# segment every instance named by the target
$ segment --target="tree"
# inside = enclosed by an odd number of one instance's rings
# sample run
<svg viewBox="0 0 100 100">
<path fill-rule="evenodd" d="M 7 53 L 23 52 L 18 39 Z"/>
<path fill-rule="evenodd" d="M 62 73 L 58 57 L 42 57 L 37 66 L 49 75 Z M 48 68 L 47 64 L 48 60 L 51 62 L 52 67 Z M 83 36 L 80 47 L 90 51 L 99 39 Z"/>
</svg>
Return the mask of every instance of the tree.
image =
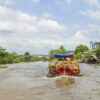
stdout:
<svg viewBox="0 0 100 100">
<path fill-rule="evenodd" d="M 29 52 L 25 52 L 24 56 L 24 60 L 25 62 L 29 62 L 31 60 L 31 56 Z"/>
<path fill-rule="evenodd" d="M 90 58 L 88 57 L 92 56 L 92 53 L 93 52 L 89 51 L 85 53 L 84 56 L 86 58 Z"/>
<path fill-rule="evenodd" d="M 75 55 L 75 59 L 80 59 L 81 57 L 81 52 L 79 52 Z"/>
<path fill-rule="evenodd" d="M 4 64 L 13 63 L 28 62 L 33 61 L 39 61 L 42 59 L 39 57 L 32 57 L 29 52 L 25 52 L 25 54 L 23 55 L 19 55 L 15 52 L 10 53 L 6 51 L 6 50 L 1 47 L 0 48 L 0 64 Z"/>
<path fill-rule="evenodd" d="M 100 58 L 100 48 L 96 48 L 94 49 L 93 50 L 94 54 L 96 55 L 99 60 Z"/>
<path fill-rule="evenodd" d="M 68 53 L 68 51 L 64 48 L 65 47 L 61 45 L 59 49 L 57 49 L 61 52 L 58 53 Z"/>
<path fill-rule="evenodd" d="M 29 52 L 25 52 L 24 56 L 30 56 L 30 53 Z"/>
<path fill-rule="evenodd" d="M 82 45 L 82 44 L 78 46 L 77 46 L 74 52 L 75 52 L 75 54 L 79 53 L 80 51 L 80 53 L 85 52 L 89 50 L 87 46 L 86 45 Z"/>
<path fill-rule="evenodd" d="M 65 46 L 61 46 L 57 49 L 56 49 L 49 51 L 49 56 L 50 58 L 48 59 L 52 59 L 52 55 L 59 53 L 68 53 L 68 51 L 63 47 Z"/>
<path fill-rule="evenodd" d="M 32 61 L 41 61 L 42 59 L 42 58 L 34 56 L 31 56 L 33 57 L 29 60 Z"/>
</svg>

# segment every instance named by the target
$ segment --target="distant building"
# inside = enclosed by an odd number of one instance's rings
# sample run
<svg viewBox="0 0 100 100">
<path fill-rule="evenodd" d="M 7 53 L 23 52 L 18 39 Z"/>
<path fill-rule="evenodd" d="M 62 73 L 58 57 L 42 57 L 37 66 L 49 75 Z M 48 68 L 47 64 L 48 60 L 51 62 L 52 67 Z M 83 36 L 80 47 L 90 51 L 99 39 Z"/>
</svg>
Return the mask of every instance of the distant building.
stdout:
<svg viewBox="0 0 100 100">
<path fill-rule="evenodd" d="M 100 42 L 92 41 L 90 41 L 90 44 L 92 49 L 95 48 L 100 48 Z"/>
</svg>

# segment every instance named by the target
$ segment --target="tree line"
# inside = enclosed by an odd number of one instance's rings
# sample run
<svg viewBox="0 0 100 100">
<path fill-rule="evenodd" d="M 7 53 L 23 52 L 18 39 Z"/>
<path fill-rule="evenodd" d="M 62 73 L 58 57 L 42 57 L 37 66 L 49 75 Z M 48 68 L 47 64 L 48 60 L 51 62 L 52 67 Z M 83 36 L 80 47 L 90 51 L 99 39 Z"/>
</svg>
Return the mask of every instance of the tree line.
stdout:
<svg viewBox="0 0 100 100">
<path fill-rule="evenodd" d="M 75 49 L 76 50 L 70 51 L 67 50 L 63 47 L 65 46 L 61 46 L 57 49 L 49 51 L 50 60 L 51 58 L 52 60 L 52 55 L 59 53 L 70 53 L 74 54 L 75 57 L 73 58 L 77 59 L 81 59 L 82 55 L 83 56 L 86 58 L 87 58 L 94 55 L 95 56 L 100 59 L 100 48 L 98 47 L 99 48 L 94 48 L 90 50 L 88 47 L 88 46 L 81 44 L 82 45 L 78 45 Z"/>
<path fill-rule="evenodd" d="M 0 48 L 0 64 L 10 64 L 14 63 L 27 62 L 37 61 L 41 61 L 43 58 L 42 56 L 41 58 L 39 57 L 30 55 L 30 53 L 29 52 L 25 52 L 24 55 L 19 55 L 15 52 L 10 53 L 6 51 L 6 50 L 1 47 Z"/>
<path fill-rule="evenodd" d="M 93 55 L 94 55 L 98 58 L 100 59 L 100 48 L 95 48 L 91 50 L 89 50 L 89 49 L 86 45 L 80 44 L 82 45 L 78 45 L 75 49 L 76 50 L 70 51 L 66 50 L 64 46 L 60 46 L 58 49 L 50 50 L 49 53 L 49 58 L 45 57 L 32 56 L 29 52 L 25 52 L 23 55 L 19 55 L 15 52 L 10 53 L 6 51 L 6 50 L 1 47 L 0 48 L 0 64 L 8 64 L 15 63 L 26 62 L 41 61 L 51 60 L 52 59 L 52 55 L 59 53 L 70 53 L 74 54 L 76 60 L 77 59 L 81 59 L 81 56 L 85 56 L 83 57 L 87 58 Z"/>
</svg>

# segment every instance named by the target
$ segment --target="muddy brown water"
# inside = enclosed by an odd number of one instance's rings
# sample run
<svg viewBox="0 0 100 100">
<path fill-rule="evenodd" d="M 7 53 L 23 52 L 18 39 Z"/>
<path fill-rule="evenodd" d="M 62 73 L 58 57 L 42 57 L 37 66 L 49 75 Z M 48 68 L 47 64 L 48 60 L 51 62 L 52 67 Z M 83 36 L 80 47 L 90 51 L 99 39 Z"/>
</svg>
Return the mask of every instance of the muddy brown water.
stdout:
<svg viewBox="0 0 100 100">
<path fill-rule="evenodd" d="M 0 100 L 100 100 L 100 66 L 96 66 L 85 64 L 80 64 L 81 72 L 82 77 L 66 77 L 65 79 L 61 79 L 64 77 L 48 78 L 46 76 L 48 72 L 48 62 L 35 62 L 33 63 L 29 63 L 11 64 L 7 65 L 8 67 L 8 69 L 0 69 Z M 63 81 L 64 80 L 66 81 Z"/>
</svg>

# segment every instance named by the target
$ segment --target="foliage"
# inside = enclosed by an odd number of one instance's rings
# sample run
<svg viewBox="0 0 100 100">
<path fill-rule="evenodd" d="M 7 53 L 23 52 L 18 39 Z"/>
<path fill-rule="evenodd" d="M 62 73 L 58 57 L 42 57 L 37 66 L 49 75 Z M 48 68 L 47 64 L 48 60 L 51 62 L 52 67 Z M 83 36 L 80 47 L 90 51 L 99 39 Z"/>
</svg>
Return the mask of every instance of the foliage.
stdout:
<svg viewBox="0 0 100 100">
<path fill-rule="evenodd" d="M 25 52 L 24 56 L 30 56 L 30 53 L 29 52 Z"/>
<path fill-rule="evenodd" d="M 13 63 L 20 63 L 22 61 L 19 59 L 15 59 L 14 58 Z"/>
<path fill-rule="evenodd" d="M 97 57 L 98 58 L 100 59 L 100 48 L 95 48 L 92 50 Z"/>
<path fill-rule="evenodd" d="M 63 47 L 65 46 L 60 46 L 58 50 L 60 54 L 61 53 L 68 53 L 68 51 Z"/>
<path fill-rule="evenodd" d="M 63 47 L 65 46 L 61 46 L 57 49 L 49 51 L 49 55 L 50 59 L 52 59 L 52 55 L 59 53 L 68 53 L 68 51 Z"/>
<path fill-rule="evenodd" d="M 25 52 L 25 54 L 23 55 L 18 55 L 18 54 L 14 52 L 10 53 L 6 51 L 6 50 L 1 47 L 0 48 L 0 64 L 8 64 L 8 63 L 10 64 L 14 63 L 27 62 L 36 61 L 40 61 L 41 59 L 42 58 L 38 57 L 31 56 L 29 52 Z"/>
<path fill-rule="evenodd" d="M 31 59 L 31 61 L 41 61 L 41 58 L 36 56 L 33 56 Z"/>
<path fill-rule="evenodd" d="M 74 54 L 78 54 L 80 51 L 80 53 L 85 52 L 89 50 L 87 46 L 86 45 L 82 45 L 82 44 L 78 46 L 77 46 L 74 52 L 76 53 Z"/>
<path fill-rule="evenodd" d="M 81 57 L 81 52 L 79 52 L 75 55 L 75 59 L 80 59 Z"/>
<path fill-rule="evenodd" d="M 9 64 L 14 63 L 26 62 L 39 61 L 44 61 L 51 60 L 52 59 L 52 55 L 59 53 L 71 53 L 75 54 L 75 58 L 78 59 L 82 58 L 81 57 L 81 55 L 83 52 L 87 52 L 83 55 L 86 57 L 92 56 L 91 55 L 91 51 L 90 53 L 88 47 L 85 45 L 80 45 L 76 47 L 75 51 L 68 51 L 63 47 L 65 46 L 61 46 L 57 49 L 51 50 L 49 52 L 49 58 L 45 57 L 41 57 L 33 56 L 28 52 L 25 52 L 24 55 L 19 55 L 15 52 L 10 53 L 6 51 L 6 50 L 1 47 L 0 48 L 0 64 L 6 64 L 11 63 Z M 92 51 L 94 53 L 98 56 L 100 55 L 100 48 L 98 49 L 97 47 L 96 49 Z"/>
<path fill-rule="evenodd" d="M 7 66 L 0 66 L 0 70 L 1 69 L 9 68 Z"/>
<path fill-rule="evenodd" d="M 84 56 L 86 58 L 90 58 L 88 57 L 92 56 L 92 53 L 93 52 L 89 51 L 85 53 Z"/>
</svg>

